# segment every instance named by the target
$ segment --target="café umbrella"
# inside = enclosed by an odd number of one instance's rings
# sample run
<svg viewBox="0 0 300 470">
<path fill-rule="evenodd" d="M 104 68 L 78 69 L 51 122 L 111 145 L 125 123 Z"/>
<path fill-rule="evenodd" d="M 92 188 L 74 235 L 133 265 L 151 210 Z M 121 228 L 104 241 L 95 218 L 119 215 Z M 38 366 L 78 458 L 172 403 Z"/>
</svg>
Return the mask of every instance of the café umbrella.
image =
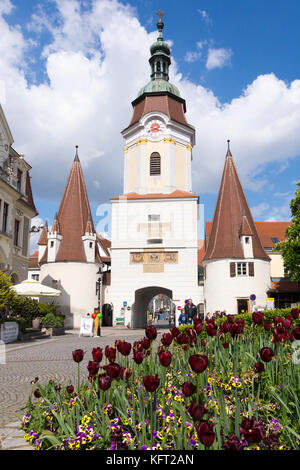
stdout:
<svg viewBox="0 0 300 470">
<path fill-rule="evenodd" d="M 17 295 L 31 297 L 56 297 L 61 295 L 61 292 L 59 290 L 46 286 L 35 280 L 31 279 L 27 279 L 16 285 L 13 285 L 12 288 Z"/>
</svg>

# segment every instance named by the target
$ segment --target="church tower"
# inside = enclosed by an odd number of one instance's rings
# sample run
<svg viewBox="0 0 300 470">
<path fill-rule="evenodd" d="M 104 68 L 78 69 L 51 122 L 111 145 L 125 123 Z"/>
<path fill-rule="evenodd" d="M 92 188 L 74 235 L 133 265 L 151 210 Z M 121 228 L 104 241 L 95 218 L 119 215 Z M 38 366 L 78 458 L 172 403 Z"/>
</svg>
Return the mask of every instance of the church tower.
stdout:
<svg viewBox="0 0 300 470">
<path fill-rule="evenodd" d="M 149 83 L 140 90 L 136 99 L 132 102 L 133 112 L 130 124 L 121 132 L 125 142 L 124 151 L 124 191 L 122 195 L 112 198 L 112 268 L 111 291 L 115 323 L 120 314 L 125 314 L 125 324 L 135 327 L 144 327 L 146 323 L 146 312 L 148 304 L 154 296 L 161 293 L 169 296 L 177 306 L 183 306 L 185 298 L 192 298 L 195 304 L 202 301 L 201 290 L 198 286 L 197 248 L 198 195 L 192 193 L 191 169 L 192 159 L 192 150 L 195 143 L 195 129 L 187 121 L 185 116 L 186 104 L 177 87 L 169 83 L 170 49 L 162 34 L 163 29 L 162 12 L 158 12 L 159 19 L 157 23 L 158 35 L 157 40 L 151 45 L 149 62 L 151 71 Z"/>
<path fill-rule="evenodd" d="M 204 290 L 206 313 L 225 310 L 229 314 L 235 314 L 251 310 L 250 296 L 255 295 L 255 308 L 265 308 L 267 293 L 270 287 L 270 259 L 263 247 L 254 222 L 233 160 L 228 141 L 228 148 L 216 206 L 211 229 L 207 242 L 206 251 L 203 259 L 204 269 Z"/>
</svg>

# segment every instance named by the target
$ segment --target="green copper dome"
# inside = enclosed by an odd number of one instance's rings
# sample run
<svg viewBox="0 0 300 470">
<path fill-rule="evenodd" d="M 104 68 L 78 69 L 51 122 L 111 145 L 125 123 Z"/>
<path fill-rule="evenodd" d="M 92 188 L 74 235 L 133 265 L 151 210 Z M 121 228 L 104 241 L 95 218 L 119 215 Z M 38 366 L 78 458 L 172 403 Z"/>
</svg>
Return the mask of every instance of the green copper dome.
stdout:
<svg viewBox="0 0 300 470">
<path fill-rule="evenodd" d="M 149 60 L 151 68 L 151 81 L 140 90 L 137 97 L 139 97 L 145 93 L 167 92 L 181 98 L 178 88 L 170 83 L 169 82 L 169 67 L 171 63 L 170 54 L 170 48 L 163 38 L 162 31 L 164 27 L 164 23 L 162 22 L 163 12 L 159 11 L 156 15 L 160 18 L 157 23 L 158 35 L 157 39 L 150 47 L 151 56 Z"/>
<path fill-rule="evenodd" d="M 170 82 L 163 79 L 154 79 L 156 80 L 152 80 L 145 86 L 140 90 L 137 97 L 141 96 L 144 93 L 167 92 L 168 92 L 176 96 L 181 97 L 178 88 L 174 85 L 170 83 Z"/>
</svg>

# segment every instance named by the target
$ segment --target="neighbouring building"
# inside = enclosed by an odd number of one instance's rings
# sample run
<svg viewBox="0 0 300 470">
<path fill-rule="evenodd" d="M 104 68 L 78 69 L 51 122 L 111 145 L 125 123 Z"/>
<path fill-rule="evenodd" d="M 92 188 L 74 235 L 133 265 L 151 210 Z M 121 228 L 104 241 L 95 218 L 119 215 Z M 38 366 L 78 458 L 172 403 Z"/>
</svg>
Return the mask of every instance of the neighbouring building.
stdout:
<svg viewBox="0 0 300 470">
<path fill-rule="evenodd" d="M 102 307 L 109 297 L 109 286 L 110 278 L 108 273 L 110 262 L 110 244 L 108 240 L 103 241 L 101 236 L 95 230 L 81 165 L 79 159 L 77 146 L 76 153 L 58 211 L 55 216 L 51 230 L 46 223 L 38 243 L 38 255 L 32 258 L 33 275 L 37 275 L 39 269 L 40 281 L 44 284 L 59 289 L 63 295 L 57 299 L 61 310 L 66 316 L 66 328 L 79 328 L 81 317 L 87 313 L 93 313 L 95 308 Z"/>
<path fill-rule="evenodd" d="M 10 275 L 12 283 L 17 284 L 26 279 L 28 268 L 31 219 L 38 214 L 33 199 L 30 178 L 30 173 L 31 166 L 27 163 L 22 155 L 18 153 L 12 146 L 14 141 L 2 107 L 0 104 L 0 269 Z"/>
</svg>

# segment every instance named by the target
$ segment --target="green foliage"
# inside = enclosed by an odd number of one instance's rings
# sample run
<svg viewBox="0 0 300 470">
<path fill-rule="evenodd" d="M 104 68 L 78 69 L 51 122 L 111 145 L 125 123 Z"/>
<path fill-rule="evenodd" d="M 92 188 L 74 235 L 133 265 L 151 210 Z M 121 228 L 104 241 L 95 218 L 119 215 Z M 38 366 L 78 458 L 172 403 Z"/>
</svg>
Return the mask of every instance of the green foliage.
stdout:
<svg viewBox="0 0 300 470">
<path fill-rule="evenodd" d="M 38 301 L 29 297 L 16 296 L 11 303 L 11 310 L 10 314 L 14 317 L 20 317 L 24 319 L 27 327 L 31 327 L 32 321 L 35 317 L 39 316 L 39 310 Z"/>
<path fill-rule="evenodd" d="M 56 314 L 51 311 L 41 318 L 41 321 L 42 325 L 56 327 L 63 327 L 64 325 L 65 315 L 61 314 L 62 313 Z"/>
<path fill-rule="evenodd" d="M 12 284 L 9 277 L 4 272 L 0 271 L 0 313 L 5 313 L 8 309 L 10 304 L 16 296 L 14 292 L 11 288 Z"/>
<path fill-rule="evenodd" d="M 300 182 L 297 183 L 298 188 L 296 191 L 296 197 L 291 200 L 290 205 L 292 216 L 292 220 L 290 225 L 286 231 L 287 240 L 277 244 L 273 247 L 273 251 L 280 251 L 282 255 L 287 273 L 287 277 L 288 277 L 293 281 L 300 281 Z"/>
</svg>

